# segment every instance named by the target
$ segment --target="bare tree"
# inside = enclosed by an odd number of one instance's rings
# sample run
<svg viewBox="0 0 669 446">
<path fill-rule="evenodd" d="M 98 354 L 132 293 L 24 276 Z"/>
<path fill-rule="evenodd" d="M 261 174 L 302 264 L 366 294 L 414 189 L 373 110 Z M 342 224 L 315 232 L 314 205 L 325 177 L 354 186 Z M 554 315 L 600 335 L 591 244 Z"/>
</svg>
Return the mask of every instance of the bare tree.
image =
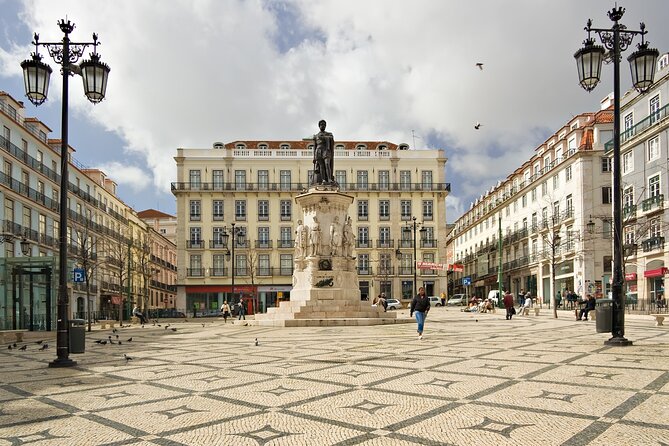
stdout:
<svg viewBox="0 0 669 446">
<path fill-rule="evenodd" d="M 110 267 L 110 275 L 117 279 L 117 283 L 121 294 L 121 300 L 119 308 L 118 320 L 122 322 L 123 301 L 122 290 L 125 283 L 128 287 L 130 286 L 127 266 L 130 259 L 130 253 L 129 246 L 132 241 L 125 236 L 121 235 L 112 239 L 106 241 L 106 262 Z"/>
<path fill-rule="evenodd" d="M 136 260 L 134 266 L 134 271 L 142 278 L 142 301 L 136 303 L 142 312 L 146 315 L 149 299 L 149 284 L 152 277 L 156 271 L 151 262 L 151 239 L 149 234 L 146 234 L 133 245 L 134 257 Z"/>
<path fill-rule="evenodd" d="M 97 255 L 99 238 L 93 235 L 90 227 L 89 220 L 87 219 L 82 231 L 78 233 L 79 249 L 80 262 L 81 266 L 84 271 L 84 276 L 86 291 L 86 301 L 88 325 L 88 331 L 91 331 L 92 316 L 91 313 L 91 281 L 96 275 L 100 264 Z"/>
<path fill-rule="evenodd" d="M 249 276 L 251 285 L 253 290 L 255 289 L 256 280 L 258 276 L 259 254 L 255 247 L 250 246 L 246 254 L 247 270 L 247 275 Z M 258 312 L 258 308 L 257 293 L 254 290 L 253 297 L 254 312 Z"/>
</svg>

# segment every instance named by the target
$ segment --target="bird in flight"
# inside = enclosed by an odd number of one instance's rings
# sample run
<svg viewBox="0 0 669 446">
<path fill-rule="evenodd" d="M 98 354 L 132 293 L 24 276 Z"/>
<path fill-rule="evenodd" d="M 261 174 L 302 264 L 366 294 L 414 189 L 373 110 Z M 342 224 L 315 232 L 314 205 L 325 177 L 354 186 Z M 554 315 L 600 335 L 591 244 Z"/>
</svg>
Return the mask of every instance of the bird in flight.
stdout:
<svg viewBox="0 0 669 446">
<path fill-rule="evenodd" d="M 478 121 L 474 126 L 475 129 L 478 130 L 479 130 L 482 125 L 482 123 L 481 125 Z"/>
<path fill-rule="evenodd" d="M 475 66 L 477 67 L 482 71 L 483 69 L 483 65 L 485 64 L 481 63 L 476 63 Z"/>
</svg>

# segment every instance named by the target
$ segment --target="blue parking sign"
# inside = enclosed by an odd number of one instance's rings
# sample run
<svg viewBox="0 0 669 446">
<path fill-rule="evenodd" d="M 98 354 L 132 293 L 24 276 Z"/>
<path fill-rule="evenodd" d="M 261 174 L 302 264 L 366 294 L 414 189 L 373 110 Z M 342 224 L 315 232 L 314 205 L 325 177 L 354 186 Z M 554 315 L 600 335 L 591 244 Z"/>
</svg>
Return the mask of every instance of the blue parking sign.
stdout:
<svg viewBox="0 0 669 446">
<path fill-rule="evenodd" d="M 78 283 L 83 283 L 85 280 L 85 270 L 82 268 L 74 268 L 73 271 L 73 282 Z"/>
<path fill-rule="evenodd" d="M 471 277 L 468 276 L 463 278 L 463 285 L 467 286 L 470 285 L 471 285 Z"/>
</svg>

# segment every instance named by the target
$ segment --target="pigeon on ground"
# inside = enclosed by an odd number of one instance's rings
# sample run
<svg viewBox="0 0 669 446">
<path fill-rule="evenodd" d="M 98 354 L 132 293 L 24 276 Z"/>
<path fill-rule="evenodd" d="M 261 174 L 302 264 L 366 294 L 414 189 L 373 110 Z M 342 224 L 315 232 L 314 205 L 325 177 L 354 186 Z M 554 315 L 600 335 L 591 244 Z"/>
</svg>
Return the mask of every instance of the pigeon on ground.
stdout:
<svg viewBox="0 0 669 446">
<path fill-rule="evenodd" d="M 255 338 L 255 346 L 259 346 L 259 342 L 257 338 Z"/>
<path fill-rule="evenodd" d="M 482 125 L 482 123 L 481 125 L 478 121 L 474 126 L 475 129 L 478 130 L 479 130 Z"/>
<path fill-rule="evenodd" d="M 107 343 L 107 341 L 105 340 L 103 340 L 101 341 L 100 342 L 101 345 L 106 345 Z"/>
<path fill-rule="evenodd" d="M 159 327 L 163 326 L 161 324 L 157 324 L 158 328 Z"/>
<path fill-rule="evenodd" d="M 120 340 L 117 341 L 118 345 L 122 345 L 122 341 Z"/>
<path fill-rule="evenodd" d="M 12 344 L 13 348 L 17 348 L 17 343 L 14 343 Z"/>
<path fill-rule="evenodd" d="M 12 350 L 12 345 L 8 345 L 8 350 Z"/>
<path fill-rule="evenodd" d="M 44 342 L 43 340 L 39 340 L 39 341 L 34 342 L 39 345 L 40 345 Z"/>
<path fill-rule="evenodd" d="M 205 325 L 203 322 L 202 325 L 203 329 L 205 326 Z"/>
<path fill-rule="evenodd" d="M 43 350 L 41 351 L 48 349 L 49 346 L 48 343 L 44 343 L 39 350 Z"/>
<path fill-rule="evenodd" d="M 117 331 L 116 327 L 115 329 L 114 327 L 112 330 L 112 333 L 116 333 Z"/>
<path fill-rule="evenodd" d="M 142 323 L 141 328 L 144 328 L 144 324 L 143 325 Z"/>
<path fill-rule="evenodd" d="M 177 330 L 177 329 L 178 328 L 174 327 L 170 329 L 174 332 L 178 331 Z"/>
<path fill-rule="evenodd" d="M 27 349 L 27 344 L 19 348 L 19 350 L 24 351 L 28 350 Z"/>
<path fill-rule="evenodd" d="M 117 333 L 116 335 L 116 339 L 119 339 L 119 335 Z"/>
<path fill-rule="evenodd" d="M 483 65 L 485 64 L 481 63 L 476 63 L 475 66 L 479 68 L 481 70 L 483 70 Z"/>
<path fill-rule="evenodd" d="M 167 330 L 170 326 L 170 324 L 168 324 L 165 326 L 165 330 Z"/>
<path fill-rule="evenodd" d="M 129 339 L 128 338 L 126 342 L 132 342 L 133 338 L 131 336 Z"/>
<path fill-rule="evenodd" d="M 133 360 L 133 358 L 124 353 L 124 358 L 126 361 L 127 362 L 131 360 Z"/>
<path fill-rule="evenodd" d="M 104 341 L 99 339 L 94 341 L 96 342 L 94 343 L 100 344 L 104 343 L 102 342 Z"/>
</svg>

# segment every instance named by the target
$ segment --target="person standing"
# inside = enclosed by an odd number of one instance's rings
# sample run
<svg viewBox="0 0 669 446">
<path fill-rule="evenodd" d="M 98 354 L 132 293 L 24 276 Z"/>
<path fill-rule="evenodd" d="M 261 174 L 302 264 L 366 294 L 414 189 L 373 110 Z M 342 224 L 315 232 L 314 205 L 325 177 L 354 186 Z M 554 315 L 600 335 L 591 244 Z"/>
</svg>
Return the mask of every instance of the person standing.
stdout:
<svg viewBox="0 0 669 446">
<path fill-rule="evenodd" d="M 515 309 L 514 306 L 514 302 L 513 295 L 508 291 L 506 291 L 504 297 L 503 296 L 503 301 L 506 311 L 506 320 L 511 320 Z"/>
<path fill-rule="evenodd" d="M 230 315 L 230 308 L 226 300 L 222 305 L 221 310 L 224 319 L 224 323 L 227 323 L 227 319 Z"/>
<path fill-rule="evenodd" d="M 413 299 L 410 306 L 410 318 L 415 312 L 416 316 L 415 316 L 417 324 L 418 339 L 422 341 L 423 337 L 424 323 L 427 315 L 430 309 L 430 302 L 428 297 L 426 296 L 424 287 L 420 287 L 417 295 Z"/>
</svg>

